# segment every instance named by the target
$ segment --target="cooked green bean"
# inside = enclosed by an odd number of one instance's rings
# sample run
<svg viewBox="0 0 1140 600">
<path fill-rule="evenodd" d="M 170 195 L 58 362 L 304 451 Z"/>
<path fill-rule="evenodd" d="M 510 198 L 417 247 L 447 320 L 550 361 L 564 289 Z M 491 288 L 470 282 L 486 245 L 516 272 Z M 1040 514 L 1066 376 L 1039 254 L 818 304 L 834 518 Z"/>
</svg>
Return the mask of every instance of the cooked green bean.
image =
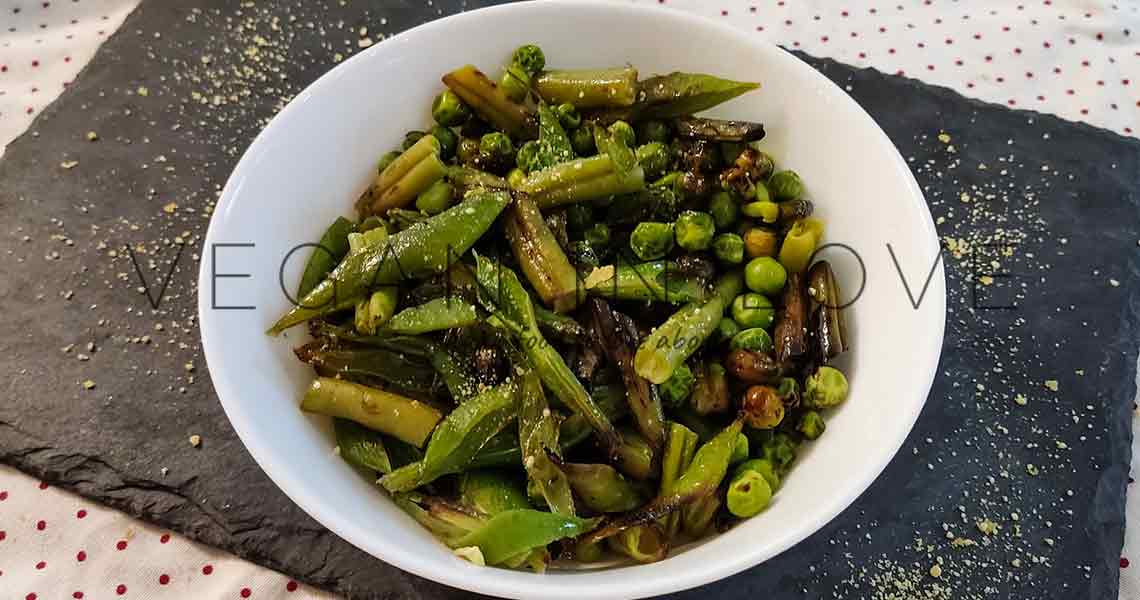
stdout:
<svg viewBox="0 0 1140 600">
<path fill-rule="evenodd" d="M 371 429 L 385 433 L 418 447 L 422 445 L 441 418 L 440 412 L 427 404 L 387 392 L 351 382 L 319 376 L 306 391 L 301 404 L 302 410 L 351 420 Z"/>
<path fill-rule="evenodd" d="M 590 108 L 616 106 L 629 106 L 635 102 L 637 91 L 637 70 L 627 66 L 609 69 L 569 70 L 546 71 L 540 74 L 535 81 L 536 90 L 545 101 L 552 104 L 570 103 L 579 108 Z"/>
</svg>

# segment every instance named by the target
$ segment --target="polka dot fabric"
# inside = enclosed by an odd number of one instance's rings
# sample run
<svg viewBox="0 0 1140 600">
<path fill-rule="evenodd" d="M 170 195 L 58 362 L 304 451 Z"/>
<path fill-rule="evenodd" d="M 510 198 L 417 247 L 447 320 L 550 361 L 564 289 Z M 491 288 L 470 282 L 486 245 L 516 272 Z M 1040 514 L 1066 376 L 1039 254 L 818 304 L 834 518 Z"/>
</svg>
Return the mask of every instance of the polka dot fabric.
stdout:
<svg viewBox="0 0 1140 600">
<path fill-rule="evenodd" d="M 213 550 L 84 500 L 5 467 L 0 467 L 0 599 L 127 599 L 238 598 L 261 599 L 332 599 L 329 595 L 301 585 L 283 575 L 219 551 Z"/>
<path fill-rule="evenodd" d="M 1135 137 L 1140 129 L 1140 10 L 1137 3 L 1063 0 L 990 1 L 912 0 L 849 2 L 830 0 L 614 0 L 664 6 L 707 16 L 793 49 L 953 88 L 964 95 L 1009 106 L 1047 112 Z M 29 600 L 65 598 L 330 598 L 284 576 L 181 538 L 54 488 L 5 467 L 0 469 L 0 597 Z M 0 149 L 26 129 L 38 113 L 60 93 L 136 5 L 136 0 L 0 0 Z M 1140 598 L 1140 570 L 1130 567 L 1129 557 L 1140 556 L 1140 532 L 1128 531 L 1121 559 L 1121 598 Z M 1130 493 L 1127 519 L 1140 518 L 1140 500 Z M 1140 461 L 1140 435 L 1132 453 Z"/>
<path fill-rule="evenodd" d="M 1081 121 L 1128 136 L 1140 135 L 1140 3 L 1127 1 L 1007 0 L 1002 2 L 965 0 L 899 0 L 848 2 L 833 0 L 631 0 L 637 4 L 655 4 L 708 16 L 792 49 L 952 88 L 967 96 L 1016 108 L 1055 114 L 1070 120 Z"/>
</svg>

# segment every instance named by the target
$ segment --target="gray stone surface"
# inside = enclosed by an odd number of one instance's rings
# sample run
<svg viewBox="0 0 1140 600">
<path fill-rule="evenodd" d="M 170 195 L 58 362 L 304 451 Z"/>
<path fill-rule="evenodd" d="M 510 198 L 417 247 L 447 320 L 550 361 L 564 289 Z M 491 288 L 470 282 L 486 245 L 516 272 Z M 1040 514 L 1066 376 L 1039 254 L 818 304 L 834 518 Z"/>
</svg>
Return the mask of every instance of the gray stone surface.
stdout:
<svg viewBox="0 0 1140 600">
<path fill-rule="evenodd" d="M 0 165 L 0 298 L 7 313 L 0 323 L 0 359 L 8 390 L 0 409 L 0 460 L 60 486 L 324 588 L 359 598 L 443 598 L 469 595 L 407 575 L 351 547 L 303 514 L 260 472 L 231 429 L 209 384 L 194 324 L 198 253 L 215 194 L 245 147 L 281 103 L 362 43 L 458 9 L 458 2 L 413 3 L 265 2 L 244 6 L 219 0 L 179 3 L 146 0 L 63 96 L 9 149 Z M 909 441 L 876 484 L 840 517 L 797 547 L 749 572 L 680 596 L 714 593 L 724 598 L 879 597 L 899 586 L 935 598 L 1115 598 L 1123 526 L 1140 307 L 1140 143 L 1083 125 L 970 101 L 942 88 L 805 57 L 849 92 L 879 121 L 910 162 L 953 249 L 945 252 L 950 298 L 945 354 L 930 401 Z M 132 248 L 154 296 L 183 245 L 159 308 L 151 308 L 126 248 Z M 985 271 L 1006 271 L 1014 276 L 980 287 L 976 308 L 972 281 Z M 1010 256 L 975 254 L 993 240 L 1018 244 Z M 973 525 L 986 517 L 1002 525 L 997 536 L 985 536 Z M 849 201 L 866 203 L 873 219 L 873 190 L 853 190 Z M 941 558 L 945 575 L 936 581 L 926 571 Z M 978 545 L 954 548 L 946 531 Z M 201 448 L 191 448 L 188 436 L 201 435 Z M 1058 393 L 1044 388 L 1045 380 L 1058 380 Z M 1015 304 L 1013 310 L 985 310 L 996 304 Z"/>
</svg>

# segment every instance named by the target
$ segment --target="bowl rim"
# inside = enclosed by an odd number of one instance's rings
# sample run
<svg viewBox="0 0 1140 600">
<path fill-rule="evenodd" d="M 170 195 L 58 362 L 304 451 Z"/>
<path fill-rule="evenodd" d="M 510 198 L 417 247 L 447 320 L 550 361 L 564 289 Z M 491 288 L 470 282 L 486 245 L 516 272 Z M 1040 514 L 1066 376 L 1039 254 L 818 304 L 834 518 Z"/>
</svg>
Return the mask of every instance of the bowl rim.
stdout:
<svg viewBox="0 0 1140 600">
<path fill-rule="evenodd" d="M 926 363 L 916 367 L 929 373 L 919 402 L 912 403 L 906 430 L 907 434 L 889 443 L 890 450 L 879 464 L 866 466 L 864 473 L 842 496 L 833 497 L 828 508 L 794 532 L 776 539 L 752 552 L 739 552 L 702 567 L 679 570 L 663 578 L 616 578 L 610 583 L 585 586 L 571 581 L 574 572 L 561 572 L 556 579 L 529 573 L 525 583 L 516 578 L 495 577 L 499 570 L 486 570 L 487 577 L 478 577 L 466 569 L 431 570 L 421 561 L 379 536 L 365 536 L 355 533 L 347 519 L 325 507 L 326 502 L 279 468 L 272 446 L 251 433 L 239 408 L 240 386 L 232 385 L 216 357 L 222 342 L 207 332 L 213 319 L 205 290 L 213 288 L 206 260 L 200 260 L 198 282 L 198 319 L 203 352 L 215 391 L 231 425 L 254 460 L 280 490 L 311 517 L 338 536 L 380 560 L 409 573 L 459 589 L 505 597 L 535 597 L 579 599 L 584 592 L 594 597 L 643 597 L 679 591 L 717 581 L 768 560 L 817 532 L 860 497 L 881 474 L 904 444 L 928 398 L 940 361 L 946 322 L 945 272 L 939 247 L 939 258 L 929 285 L 931 311 L 942 316 L 933 323 L 924 352 Z M 237 182 L 271 135 L 307 97 L 317 94 L 346 67 L 382 46 L 396 44 L 411 34 L 445 28 L 456 22 L 508 11 L 591 8 L 631 14 L 644 18 L 670 19 L 698 27 L 710 28 L 740 44 L 761 51 L 770 51 L 774 44 L 709 18 L 669 8 L 615 3 L 610 0 L 537 0 L 491 6 L 455 14 L 409 28 L 354 56 L 321 75 L 278 112 L 250 144 L 226 181 L 203 242 L 204 250 L 217 241 L 221 213 L 241 185 Z M 795 64 L 828 100 L 848 105 L 857 119 L 864 119 L 890 152 L 894 168 L 910 192 L 910 200 L 921 208 L 923 234 L 938 243 L 937 232 L 923 193 L 901 154 L 875 120 L 853 99 L 819 71 L 775 45 L 780 52 L 770 52 L 772 60 Z M 636 565 L 612 570 L 636 569 Z"/>
</svg>

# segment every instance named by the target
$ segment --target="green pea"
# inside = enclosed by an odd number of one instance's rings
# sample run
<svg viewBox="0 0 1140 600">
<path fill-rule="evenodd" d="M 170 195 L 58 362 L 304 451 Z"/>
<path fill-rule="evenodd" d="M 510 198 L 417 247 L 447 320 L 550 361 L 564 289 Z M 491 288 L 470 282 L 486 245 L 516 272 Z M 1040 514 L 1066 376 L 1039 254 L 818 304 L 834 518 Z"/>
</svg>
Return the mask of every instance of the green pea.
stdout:
<svg viewBox="0 0 1140 600">
<path fill-rule="evenodd" d="M 570 132 L 570 137 L 571 145 L 576 155 L 580 157 L 586 157 L 593 156 L 597 151 L 594 136 L 588 127 L 579 127 Z"/>
<path fill-rule="evenodd" d="M 737 221 L 739 213 L 739 209 L 736 201 L 732 194 L 726 191 L 722 190 L 713 194 L 709 201 L 709 211 L 713 218 L 718 231 L 727 230 Z"/>
<path fill-rule="evenodd" d="M 748 460 L 738 466 L 734 473 L 734 477 L 746 471 L 753 471 L 759 473 L 769 485 L 773 491 L 779 487 L 780 483 L 780 478 L 772 462 L 767 459 L 762 458 Z"/>
<path fill-rule="evenodd" d="M 715 225 L 712 217 L 709 213 L 687 210 L 680 214 L 675 223 L 675 234 L 677 244 L 686 250 L 693 251 L 705 250 L 710 246 L 715 230 Z"/>
<path fill-rule="evenodd" d="M 841 371 L 829 366 L 822 366 L 806 379 L 803 403 L 807 408 L 827 408 L 841 404 L 848 395 L 849 387 L 846 377 Z"/>
<path fill-rule="evenodd" d="M 564 103 L 559 105 L 555 108 L 560 124 L 565 130 L 569 130 L 577 128 L 581 125 L 581 117 L 575 106 L 570 103 Z"/>
<path fill-rule="evenodd" d="M 779 201 L 796 200 L 803 194 L 803 184 L 798 174 L 791 170 L 785 170 L 774 173 L 768 181 L 768 187 L 770 192 Z"/>
<path fill-rule="evenodd" d="M 619 120 L 610 125 L 608 129 L 610 134 L 624 142 L 626 146 L 632 148 L 636 146 L 636 135 L 632 126 L 625 121 Z"/>
<path fill-rule="evenodd" d="M 731 481 L 726 492 L 726 503 L 730 513 L 741 518 L 747 518 L 756 515 L 768 506 L 772 497 L 772 491 L 765 479 L 758 473 L 754 471 L 745 471 Z"/>
<path fill-rule="evenodd" d="M 780 262 L 771 257 L 758 257 L 749 261 L 745 267 L 744 274 L 746 285 L 750 290 L 770 296 L 774 296 L 783 290 L 787 279 L 787 271 Z"/>
<path fill-rule="evenodd" d="M 515 102 L 522 102 L 526 97 L 530 88 L 530 76 L 522 67 L 516 64 L 512 64 L 504 70 L 499 83 L 499 87 L 509 99 Z"/>
<path fill-rule="evenodd" d="M 478 157 L 480 148 L 480 143 L 478 139 L 461 137 L 457 150 L 457 157 L 460 162 L 464 164 L 470 164 Z"/>
<path fill-rule="evenodd" d="M 731 311 L 733 319 L 741 326 L 747 328 L 769 328 L 774 320 L 775 310 L 771 302 L 766 296 L 756 293 L 745 293 L 736 297 L 731 304 Z"/>
<path fill-rule="evenodd" d="M 506 134 L 499 132 L 492 132 L 484 135 L 480 140 L 480 153 L 497 158 L 505 158 L 511 155 L 513 151 L 513 146 L 510 139 Z"/>
<path fill-rule="evenodd" d="M 545 68 L 545 57 L 543 52 L 539 46 L 532 44 L 526 44 L 517 48 L 512 55 L 512 62 L 518 64 L 528 73 L 532 75 L 539 73 Z"/>
<path fill-rule="evenodd" d="M 430 130 L 431 135 L 435 137 L 439 143 L 440 147 L 440 158 L 445 161 L 450 160 L 455 154 L 457 150 L 459 139 L 456 133 L 452 129 L 437 125 Z"/>
<path fill-rule="evenodd" d="M 671 136 L 671 131 L 669 125 L 663 121 L 659 120 L 647 120 L 639 123 L 637 130 L 637 138 L 639 143 L 644 144 L 655 142 L 662 143 L 668 142 Z"/>
<path fill-rule="evenodd" d="M 742 349 L 754 351 L 769 352 L 773 350 L 773 342 L 768 332 L 764 328 L 755 327 L 740 331 L 731 338 L 730 345 L 730 350 L 735 350 Z"/>
<path fill-rule="evenodd" d="M 646 178 L 655 178 L 666 171 L 670 165 L 670 155 L 665 145 L 658 142 L 653 142 L 641 146 L 636 149 L 635 154 L 638 164 L 644 169 Z"/>
<path fill-rule="evenodd" d="M 674 243 L 673 223 L 666 223 L 645 221 L 638 224 L 630 236 L 630 248 L 643 261 L 653 260 L 663 257 L 673 249 Z"/>
<path fill-rule="evenodd" d="M 719 260 L 727 264 L 738 264 L 742 262 L 744 258 L 745 248 L 745 241 L 738 235 L 734 233 L 723 233 L 716 236 L 713 240 L 712 246 L 714 253 Z"/>
<path fill-rule="evenodd" d="M 775 433 L 772 438 L 762 445 L 762 457 L 766 459 L 781 472 L 786 471 L 795 458 L 796 454 L 797 442 L 785 433 Z"/>
<path fill-rule="evenodd" d="M 821 415 L 817 411 L 809 410 L 802 415 L 797 426 L 797 430 L 806 438 L 810 440 L 818 439 L 824 432 L 826 427 L 825 423 Z"/>
<path fill-rule="evenodd" d="M 453 187 L 448 183 L 441 180 L 434 183 L 424 191 L 420 193 L 415 202 L 416 208 L 422 212 L 429 215 L 435 215 L 440 213 L 450 207 L 453 197 Z"/>
<path fill-rule="evenodd" d="M 440 93 L 433 101 L 431 110 L 434 120 L 440 125 L 447 127 L 462 125 L 470 116 L 470 109 L 454 92 L 449 89 Z"/>
<path fill-rule="evenodd" d="M 610 230 L 606 223 L 597 223 L 585 232 L 584 236 L 584 240 L 596 249 L 600 249 L 610 244 Z"/>
<path fill-rule="evenodd" d="M 741 331 L 740 327 L 731 317 L 723 317 L 718 323 L 715 333 L 716 339 L 719 342 L 725 342 L 730 340 Z"/>
</svg>

